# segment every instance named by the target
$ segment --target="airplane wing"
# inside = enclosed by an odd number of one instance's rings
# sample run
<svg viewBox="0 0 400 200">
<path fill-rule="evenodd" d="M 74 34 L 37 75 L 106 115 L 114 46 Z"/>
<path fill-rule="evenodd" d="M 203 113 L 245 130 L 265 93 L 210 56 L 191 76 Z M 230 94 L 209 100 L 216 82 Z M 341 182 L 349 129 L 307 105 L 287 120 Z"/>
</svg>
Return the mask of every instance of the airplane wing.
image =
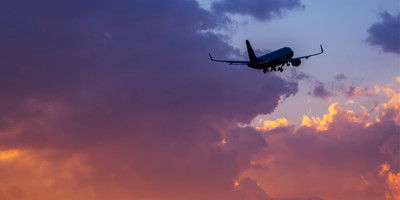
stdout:
<svg viewBox="0 0 400 200">
<path fill-rule="evenodd" d="M 246 65 L 251 61 L 241 61 L 225 60 L 217 60 L 213 59 L 210 53 L 209 52 L 209 56 L 212 61 L 217 62 L 224 62 L 228 63 L 232 65 Z"/>
<path fill-rule="evenodd" d="M 324 52 L 323 49 L 322 45 L 320 45 L 321 51 L 321 52 L 314 54 L 309 55 L 300 57 L 292 58 L 286 61 L 289 62 L 295 60 L 304 59 L 302 58 L 308 59 L 310 57 L 318 55 L 323 53 Z"/>
</svg>

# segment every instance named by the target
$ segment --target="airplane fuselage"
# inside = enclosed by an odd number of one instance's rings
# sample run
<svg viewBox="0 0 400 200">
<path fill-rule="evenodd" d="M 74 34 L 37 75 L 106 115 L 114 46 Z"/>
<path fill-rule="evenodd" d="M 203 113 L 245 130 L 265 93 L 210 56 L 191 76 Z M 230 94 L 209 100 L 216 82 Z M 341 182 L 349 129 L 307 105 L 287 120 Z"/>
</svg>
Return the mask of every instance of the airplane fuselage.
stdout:
<svg viewBox="0 0 400 200">
<path fill-rule="evenodd" d="M 276 50 L 258 57 L 257 56 L 258 62 L 252 62 L 248 63 L 248 66 L 255 69 L 264 69 L 270 67 L 274 67 L 283 64 L 287 59 L 291 59 L 294 55 L 294 53 L 292 49 L 288 47 L 283 47 L 283 48 Z M 266 63 L 260 64 L 260 62 L 266 62 L 264 61 L 269 61 Z"/>
</svg>

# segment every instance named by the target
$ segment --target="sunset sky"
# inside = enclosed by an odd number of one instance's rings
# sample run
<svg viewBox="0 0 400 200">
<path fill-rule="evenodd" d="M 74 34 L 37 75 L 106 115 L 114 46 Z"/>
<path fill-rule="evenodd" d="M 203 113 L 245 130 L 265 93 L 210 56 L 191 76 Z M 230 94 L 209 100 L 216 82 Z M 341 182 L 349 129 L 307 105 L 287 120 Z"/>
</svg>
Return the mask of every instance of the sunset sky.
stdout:
<svg viewBox="0 0 400 200">
<path fill-rule="evenodd" d="M 400 200 L 400 6 L 398 0 L 345 1 L 287 0 L 116 0 L 112 1 L 92 0 L 2 0 L 0 7 L 0 200 L 107 200 L 111 199 L 132 200 L 221 200 Z M 296 57 L 319 52 L 319 44 L 324 45 L 324 54 L 304 60 L 298 68 L 286 67 L 283 72 L 266 73 L 246 67 L 210 62 L 208 53 L 219 59 L 247 59 L 245 39 L 249 40 L 258 55 L 286 46 L 293 48 Z"/>
</svg>

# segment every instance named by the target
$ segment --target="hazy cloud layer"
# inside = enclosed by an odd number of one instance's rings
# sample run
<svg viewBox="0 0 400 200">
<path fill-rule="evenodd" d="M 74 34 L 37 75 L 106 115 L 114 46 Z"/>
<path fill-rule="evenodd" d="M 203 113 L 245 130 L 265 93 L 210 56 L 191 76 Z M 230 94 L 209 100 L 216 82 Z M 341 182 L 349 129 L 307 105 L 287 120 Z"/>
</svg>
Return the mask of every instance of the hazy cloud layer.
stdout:
<svg viewBox="0 0 400 200">
<path fill-rule="evenodd" d="M 381 47 L 384 52 L 389 52 L 393 53 L 400 54 L 400 14 L 392 15 L 388 12 L 384 12 L 380 14 L 382 21 L 374 24 L 370 27 L 367 31 L 369 35 L 367 39 L 367 42 L 372 45 Z"/>
</svg>

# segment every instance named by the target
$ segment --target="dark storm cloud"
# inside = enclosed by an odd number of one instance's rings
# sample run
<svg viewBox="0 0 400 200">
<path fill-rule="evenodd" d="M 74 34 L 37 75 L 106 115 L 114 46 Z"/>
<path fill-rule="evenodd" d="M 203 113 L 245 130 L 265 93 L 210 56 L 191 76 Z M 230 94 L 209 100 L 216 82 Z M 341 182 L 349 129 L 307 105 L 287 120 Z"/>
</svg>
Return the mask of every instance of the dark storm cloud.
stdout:
<svg viewBox="0 0 400 200">
<path fill-rule="evenodd" d="M 140 198 L 186 199 L 198 194 L 194 199 L 236 199 L 232 182 L 249 164 L 251 156 L 267 144 L 257 132 L 236 127 L 238 122 L 247 122 L 260 113 L 272 113 L 281 98 L 296 94 L 299 85 L 273 75 L 267 75 L 245 68 L 234 68 L 209 62 L 207 54 L 211 49 L 221 55 L 227 55 L 235 51 L 217 35 L 199 33 L 200 29 L 212 28 L 218 25 L 220 19 L 199 7 L 195 1 L 130 1 L 120 0 L 111 2 L 101 1 L 54 1 L 41 0 L 22 2 L 8 1 L 2 2 L 2 7 L 0 36 L 2 63 L 0 70 L 0 147 L 7 149 L 24 149 L 37 152 L 47 148 L 54 156 L 41 158 L 58 166 L 78 153 L 88 158 L 80 164 L 92 169 L 91 176 L 82 178 L 82 189 L 88 187 L 99 193 L 93 199 L 111 199 L 119 196 L 101 188 L 106 187 L 124 189 L 125 199 Z M 46 187 L 35 190 L 19 185 L 22 191 L 31 196 L 46 192 Z M 227 136 L 227 141 L 238 145 L 224 150 L 220 146 L 223 133 Z M 65 199 L 86 199 L 64 194 Z M 282 6 L 276 6 L 278 14 Z"/>
<path fill-rule="evenodd" d="M 303 6 L 300 0 L 224 0 L 220 1 L 212 3 L 212 8 L 215 12 L 220 13 L 227 13 L 236 14 L 249 15 L 254 17 L 259 20 L 269 20 L 273 17 L 277 16 L 281 16 L 282 13 L 293 9 L 305 7 Z"/>
<path fill-rule="evenodd" d="M 367 42 L 372 45 L 381 47 L 384 52 L 389 52 L 393 53 L 400 54 L 400 14 L 396 15 L 392 15 L 388 12 L 384 12 L 380 14 L 382 21 L 378 23 L 373 24 L 367 31 L 369 35 L 367 39 Z"/>
</svg>

